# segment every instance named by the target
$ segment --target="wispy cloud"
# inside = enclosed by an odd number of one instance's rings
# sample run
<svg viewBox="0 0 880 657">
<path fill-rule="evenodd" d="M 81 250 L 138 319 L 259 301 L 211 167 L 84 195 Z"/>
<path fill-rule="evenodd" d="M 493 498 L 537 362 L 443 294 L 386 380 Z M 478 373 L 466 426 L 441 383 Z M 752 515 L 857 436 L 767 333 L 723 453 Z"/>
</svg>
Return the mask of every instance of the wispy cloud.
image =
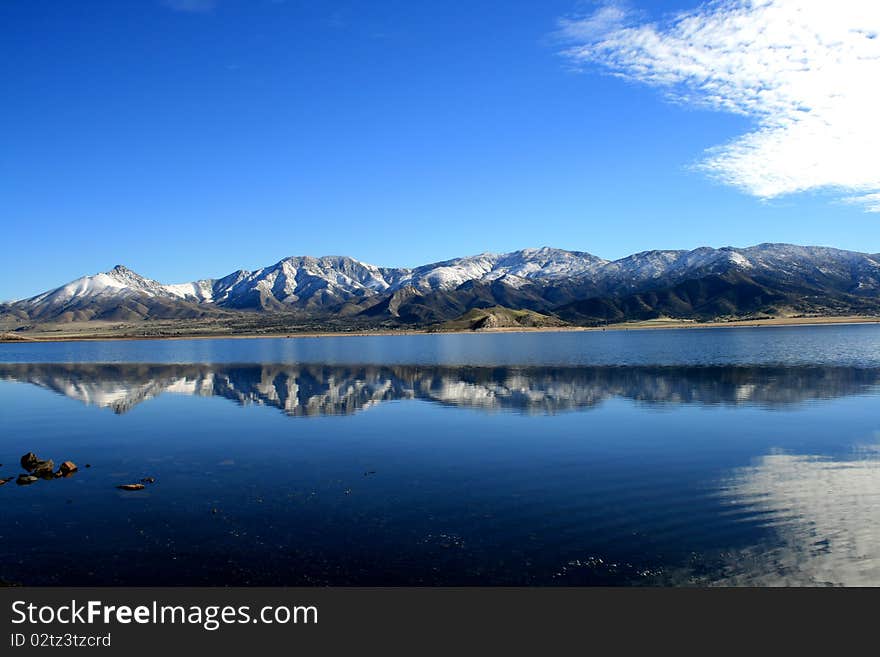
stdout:
<svg viewBox="0 0 880 657">
<path fill-rule="evenodd" d="M 880 4 L 872 0 L 716 0 L 658 22 L 648 22 L 622 4 L 607 2 L 590 15 L 560 20 L 560 33 L 569 43 L 563 54 L 578 66 L 598 65 L 614 74 L 663 89 L 670 98 L 680 102 L 748 116 L 755 121 L 755 130 L 708 151 L 699 167 L 720 180 L 764 199 L 807 190 L 834 189 L 841 192 L 847 202 L 858 202 L 871 211 L 880 212 Z"/>
<path fill-rule="evenodd" d="M 163 0 L 163 3 L 170 8 L 177 11 L 200 13 L 209 12 L 213 10 L 216 6 L 216 0 Z"/>
</svg>

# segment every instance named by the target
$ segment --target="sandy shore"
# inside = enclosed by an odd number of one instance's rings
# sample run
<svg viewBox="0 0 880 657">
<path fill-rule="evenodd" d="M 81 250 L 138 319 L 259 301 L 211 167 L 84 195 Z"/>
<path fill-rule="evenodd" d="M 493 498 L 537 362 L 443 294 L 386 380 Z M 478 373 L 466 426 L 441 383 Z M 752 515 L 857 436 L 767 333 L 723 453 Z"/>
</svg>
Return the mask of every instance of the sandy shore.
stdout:
<svg viewBox="0 0 880 657">
<path fill-rule="evenodd" d="M 332 332 L 260 333 L 225 333 L 221 332 L 203 333 L 183 333 L 172 335 L 132 335 L 121 333 L 125 330 L 137 330 L 137 326 L 131 325 L 121 329 L 109 329 L 103 326 L 89 327 L 78 326 L 69 330 L 57 329 L 52 331 L 21 333 L 0 333 L 0 343 L 26 343 L 82 341 L 157 340 L 224 339 L 261 339 L 363 336 L 384 336 L 438 334 L 531 333 L 599 331 L 623 331 L 634 330 L 774 327 L 809 325 L 854 324 L 880 323 L 880 317 L 858 316 L 842 316 L 838 317 L 820 317 L 774 318 L 700 323 L 687 320 L 662 319 L 614 324 L 601 327 L 554 327 L 538 328 L 520 327 L 485 329 L 477 331 L 464 330 L 446 331 L 435 331 L 424 329 L 374 330 Z"/>
</svg>

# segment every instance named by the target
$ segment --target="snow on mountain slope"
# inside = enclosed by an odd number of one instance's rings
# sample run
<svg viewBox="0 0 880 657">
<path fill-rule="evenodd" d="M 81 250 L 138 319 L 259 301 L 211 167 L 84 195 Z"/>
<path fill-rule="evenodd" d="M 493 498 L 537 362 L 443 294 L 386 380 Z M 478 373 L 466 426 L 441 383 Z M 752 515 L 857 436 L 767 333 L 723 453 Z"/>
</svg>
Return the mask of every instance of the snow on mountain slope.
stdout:
<svg viewBox="0 0 880 657">
<path fill-rule="evenodd" d="M 164 290 L 174 296 L 187 300 L 210 303 L 214 301 L 214 281 L 208 280 L 202 280 L 190 283 L 163 285 Z"/>
<path fill-rule="evenodd" d="M 142 276 L 121 265 L 117 265 L 110 271 L 80 278 L 67 284 L 31 298 L 7 304 L 6 311 L 21 319 L 45 320 L 82 321 L 95 319 L 114 320 L 130 320 L 148 318 L 177 318 L 202 316 L 211 306 L 201 303 L 209 300 L 210 286 L 206 287 L 203 282 L 174 286 L 168 286 Z"/>
<path fill-rule="evenodd" d="M 120 265 L 110 271 L 80 278 L 62 287 L 10 305 L 28 312 L 38 308 L 40 315 L 58 314 L 67 310 L 78 309 L 91 302 L 125 298 L 132 299 L 143 298 L 175 300 L 235 309 L 317 308 L 398 290 L 410 285 L 422 291 L 451 290 L 468 281 L 493 281 L 500 278 L 510 287 L 518 287 L 530 281 L 545 281 L 594 274 L 606 261 L 586 253 L 546 248 L 528 249 L 506 254 L 483 254 L 434 263 L 415 268 L 382 268 L 343 256 L 310 257 L 306 256 L 286 258 L 272 265 L 252 272 L 241 270 L 219 279 L 204 279 L 193 282 L 165 285 L 139 275 Z"/>
<path fill-rule="evenodd" d="M 411 268 L 383 268 L 343 256 L 291 257 L 255 271 L 238 270 L 224 277 L 163 286 L 120 265 L 107 272 L 87 276 L 31 298 L 5 304 L 2 309 L 21 318 L 48 319 L 64 315 L 68 319 L 121 319 L 141 317 L 194 317 L 203 312 L 223 309 L 262 310 L 304 309 L 311 311 L 333 311 L 347 304 L 356 310 L 373 304 L 358 305 L 371 297 L 399 293 L 420 295 L 451 294 L 466 282 L 503 283 L 508 291 L 530 286 L 526 296 L 538 298 L 550 283 L 573 283 L 548 296 L 544 305 L 549 309 L 574 298 L 607 295 L 618 295 L 676 285 L 688 280 L 735 271 L 775 284 L 826 289 L 837 293 L 864 296 L 880 294 L 880 257 L 824 247 L 807 247 L 783 244 L 763 244 L 746 248 L 699 248 L 691 250 L 657 250 L 638 253 L 610 262 L 587 253 L 548 248 L 528 249 L 502 254 L 484 253 Z"/>
<path fill-rule="evenodd" d="M 599 273 L 605 288 L 636 289 L 651 281 L 656 281 L 664 283 L 676 282 L 699 271 L 705 275 L 722 272 L 732 267 L 746 269 L 751 268 L 751 261 L 735 249 L 728 247 L 717 249 L 702 247 L 690 251 L 680 250 L 659 250 L 637 253 L 607 264 Z"/>
<path fill-rule="evenodd" d="M 238 272 L 219 280 L 169 286 L 165 288 L 185 298 L 213 303 L 230 308 L 316 307 L 327 303 L 338 303 L 399 290 L 410 285 L 422 291 L 451 290 L 468 281 L 489 281 L 504 278 L 505 283 L 515 287 L 532 280 L 547 280 L 584 275 L 595 271 L 606 262 L 590 254 L 543 248 L 525 250 L 507 254 L 481 254 L 422 266 L 414 269 L 400 268 L 382 268 L 344 256 L 307 257 L 289 257 L 273 265 L 251 272 Z"/>
<path fill-rule="evenodd" d="M 117 265 L 110 271 L 80 278 L 58 288 L 25 300 L 29 305 L 63 305 L 78 299 L 106 296 L 133 295 L 141 294 L 149 296 L 172 296 L 165 286 L 153 280 L 145 278 L 121 265 Z"/>
<path fill-rule="evenodd" d="M 433 290 L 449 290 L 471 280 L 488 281 L 504 278 L 506 283 L 516 286 L 524 284 L 529 280 L 542 281 L 583 276 L 597 272 L 607 261 L 585 252 L 575 252 L 544 247 L 537 249 L 527 249 L 505 254 L 485 253 L 417 267 L 407 275 L 403 276 L 395 288 L 410 284 L 420 289 Z"/>
<path fill-rule="evenodd" d="M 736 271 L 778 282 L 795 281 L 808 284 L 833 285 L 841 291 L 864 293 L 870 290 L 880 290 L 880 260 L 871 255 L 825 247 L 808 247 L 793 245 L 768 243 L 745 248 L 724 247 L 717 249 L 703 247 L 688 251 L 651 251 L 639 253 L 606 264 L 597 271 L 595 280 L 603 292 L 618 294 L 650 287 L 677 284 L 689 278 L 696 278 Z"/>
<path fill-rule="evenodd" d="M 213 298 L 221 305 L 238 308 L 260 307 L 267 308 L 280 304 L 286 305 L 305 306 L 336 301 L 344 301 L 353 297 L 364 297 L 388 290 L 400 276 L 402 270 L 384 269 L 349 258 L 340 256 L 328 256 L 319 258 L 305 256 L 287 258 L 271 266 L 252 272 L 241 272 L 216 282 L 213 288 Z"/>
</svg>

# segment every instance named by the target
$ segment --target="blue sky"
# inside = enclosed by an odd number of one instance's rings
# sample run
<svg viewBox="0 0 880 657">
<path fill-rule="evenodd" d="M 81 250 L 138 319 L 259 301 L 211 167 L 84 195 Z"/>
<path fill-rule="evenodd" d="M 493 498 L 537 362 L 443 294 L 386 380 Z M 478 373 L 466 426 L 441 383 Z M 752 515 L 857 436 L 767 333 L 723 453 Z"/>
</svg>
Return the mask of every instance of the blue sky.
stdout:
<svg viewBox="0 0 880 657">
<path fill-rule="evenodd" d="M 0 299 L 21 298 L 120 263 L 163 282 L 179 282 L 268 265 L 288 255 L 344 254 L 381 265 L 409 266 L 468 254 L 549 245 L 615 258 L 646 249 L 753 244 L 772 240 L 880 252 L 880 215 L 819 184 L 762 189 L 741 170 L 719 178 L 696 168 L 710 148 L 730 143 L 761 124 L 764 109 L 730 114 L 711 102 L 684 102 L 617 55 L 614 39 L 680 11 L 699 9 L 700 2 L 629 2 L 627 18 L 597 25 L 595 16 L 609 5 L 570 1 L 516 2 L 330 2 L 251 0 L 8 0 L 0 5 L 0 75 L 4 90 L 0 111 L 0 215 L 4 237 Z M 829 183 L 871 192 L 870 181 L 833 179 Z"/>
</svg>

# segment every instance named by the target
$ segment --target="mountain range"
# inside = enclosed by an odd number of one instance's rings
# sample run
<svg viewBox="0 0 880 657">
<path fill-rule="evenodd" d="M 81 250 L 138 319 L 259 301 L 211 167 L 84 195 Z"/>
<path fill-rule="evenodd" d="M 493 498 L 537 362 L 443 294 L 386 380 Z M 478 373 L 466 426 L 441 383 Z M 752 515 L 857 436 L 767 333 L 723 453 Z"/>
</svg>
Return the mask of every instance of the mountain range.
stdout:
<svg viewBox="0 0 880 657">
<path fill-rule="evenodd" d="M 484 253 L 410 268 L 383 268 L 343 256 L 290 257 L 256 271 L 238 270 L 220 278 L 208 278 L 181 284 L 162 284 L 120 265 L 106 272 L 84 277 L 33 297 L 0 304 L 0 316 L 6 325 L 97 320 L 123 321 L 226 318 L 282 315 L 295 318 L 325 319 L 362 326 L 433 326 L 459 318 L 473 309 L 501 307 L 544 314 L 559 322 L 590 325 L 665 317 L 701 320 L 726 319 L 771 315 L 805 315 L 880 314 L 880 254 L 867 254 L 824 247 L 783 244 L 763 244 L 746 248 L 730 247 L 645 251 L 612 262 L 588 253 L 544 247 L 501 254 Z"/>
</svg>

